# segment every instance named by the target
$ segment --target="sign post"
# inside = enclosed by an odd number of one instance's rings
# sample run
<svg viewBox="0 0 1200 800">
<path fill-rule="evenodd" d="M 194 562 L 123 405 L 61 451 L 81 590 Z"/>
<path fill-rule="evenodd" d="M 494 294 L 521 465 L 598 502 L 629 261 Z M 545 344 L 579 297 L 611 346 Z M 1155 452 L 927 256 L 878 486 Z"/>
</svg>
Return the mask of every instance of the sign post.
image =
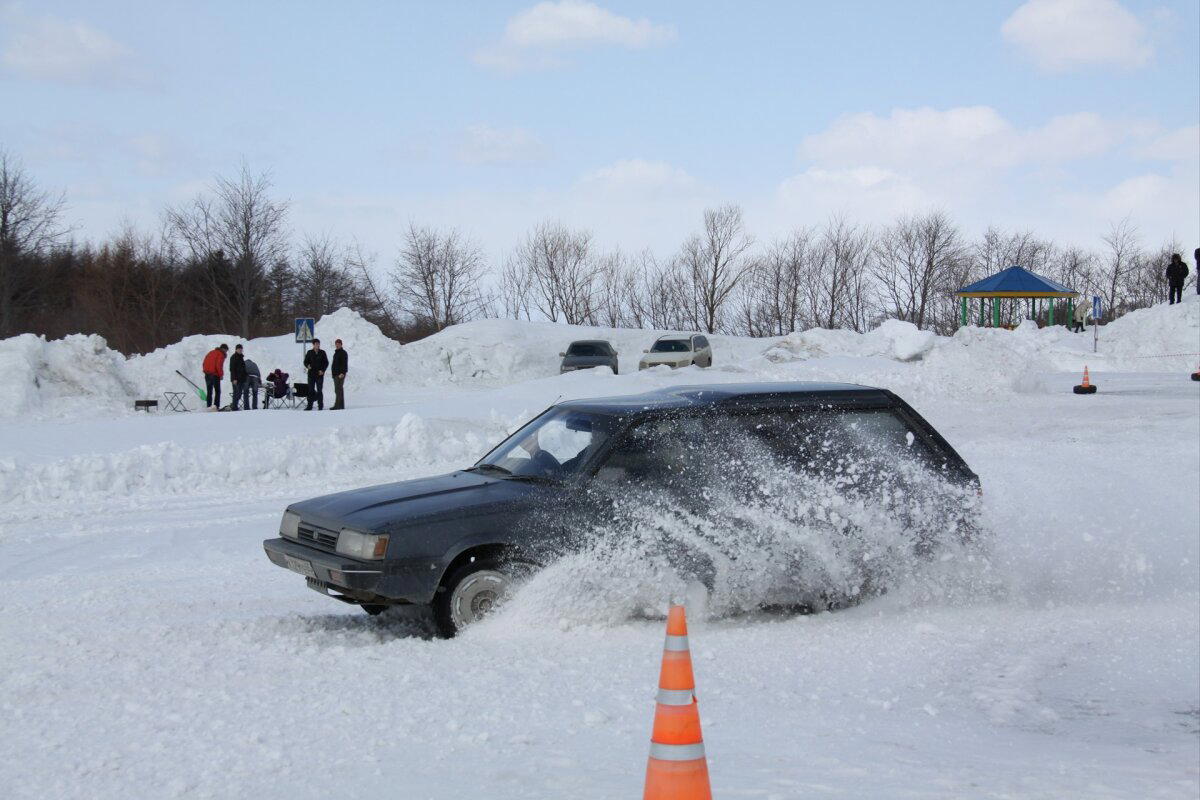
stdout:
<svg viewBox="0 0 1200 800">
<path fill-rule="evenodd" d="M 315 318 L 295 318 L 295 342 L 302 344 L 302 348 L 301 363 L 303 363 L 304 355 L 304 351 L 309 343 L 315 339 Z"/>
<path fill-rule="evenodd" d="M 1092 307 L 1094 337 L 1093 348 L 1093 353 L 1097 352 L 1098 340 L 1098 330 L 1099 324 L 1102 314 L 1102 301 L 1100 296 L 1093 296 L 1093 309 Z"/>
</svg>

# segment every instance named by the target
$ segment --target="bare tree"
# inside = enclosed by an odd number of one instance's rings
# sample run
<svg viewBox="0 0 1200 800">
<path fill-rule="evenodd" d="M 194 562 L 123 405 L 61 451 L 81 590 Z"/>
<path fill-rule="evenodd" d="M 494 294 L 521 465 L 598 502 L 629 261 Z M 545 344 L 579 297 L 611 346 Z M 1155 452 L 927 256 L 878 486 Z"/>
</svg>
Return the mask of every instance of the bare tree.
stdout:
<svg viewBox="0 0 1200 800">
<path fill-rule="evenodd" d="M 715 333 L 722 323 L 722 309 L 731 294 L 752 267 L 754 262 L 744 256 L 754 242 L 744 231 L 741 208 L 735 205 L 728 205 L 704 211 L 704 230 L 685 241 L 676 260 L 690 276 L 692 299 L 688 309 L 693 325 L 709 333 Z"/>
<path fill-rule="evenodd" d="M 797 228 L 787 236 L 774 242 L 762 257 L 754 261 L 754 268 L 747 277 L 745 289 L 738 301 L 738 316 L 742 331 L 753 336 L 785 335 L 805 326 L 803 297 L 805 284 L 812 271 L 815 254 L 813 231 L 806 228 Z"/>
<path fill-rule="evenodd" d="M 38 291 L 37 263 L 67 235 L 67 228 L 60 222 L 65 199 L 39 190 L 16 159 L 0 150 L 0 338 L 17 333 L 18 314 L 33 300 Z"/>
<path fill-rule="evenodd" d="M 903 217 L 882 232 L 875 242 L 872 273 L 890 307 L 887 312 L 899 319 L 914 323 L 919 328 L 925 328 L 939 294 L 945 291 L 947 279 L 955 273 L 955 268 L 964 260 L 966 253 L 957 228 L 944 213 L 937 211 L 921 216 Z"/>
<path fill-rule="evenodd" d="M 315 237 L 306 237 L 300 249 L 298 264 L 293 273 L 293 299 L 295 310 L 304 314 L 324 315 L 343 307 L 360 307 L 366 287 L 362 285 L 359 272 L 355 267 L 351 251 L 327 234 Z"/>
<path fill-rule="evenodd" d="M 1123 295 L 1130 282 L 1131 277 L 1142 270 L 1145 257 L 1138 230 L 1128 217 L 1119 222 L 1111 224 L 1109 233 L 1102 239 L 1108 250 L 1101 262 L 1098 274 L 1099 290 L 1106 307 L 1112 313 L 1120 314 L 1127 310 L 1127 304 Z"/>
<path fill-rule="evenodd" d="M 467 321 L 486 314 L 491 300 L 480 287 L 486 264 L 481 249 L 454 229 L 441 233 L 434 229 L 410 223 L 401 255 L 390 277 L 404 308 L 418 320 L 436 330 Z"/>
<path fill-rule="evenodd" d="M 837 216 L 830 219 L 819 235 L 817 257 L 812 260 L 812 268 L 807 278 L 805 289 L 807 312 L 816 325 L 827 328 L 843 327 L 860 331 L 865 330 L 873 314 L 868 268 L 871 252 L 871 236 L 866 229 L 848 222 L 844 217 Z"/>
<path fill-rule="evenodd" d="M 242 337 L 250 337 L 253 327 L 255 314 L 261 302 L 269 268 L 287 256 L 286 223 L 287 203 L 270 198 L 271 183 L 269 173 L 253 174 L 244 164 L 236 180 L 217 177 L 211 197 L 198 197 L 187 206 L 166 211 L 168 224 L 195 262 L 201 264 L 209 287 L 208 302 L 221 323 L 234 325 Z"/>
<path fill-rule="evenodd" d="M 510 255 L 506 263 L 504 280 L 512 289 L 523 287 L 532 294 L 524 309 L 527 315 L 531 307 L 550 321 L 571 324 L 590 324 L 594 322 L 594 302 L 597 282 L 592 253 L 591 232 L 570 230 L 557 222 L 546 222 L 536 227 Z"/>
</svg>

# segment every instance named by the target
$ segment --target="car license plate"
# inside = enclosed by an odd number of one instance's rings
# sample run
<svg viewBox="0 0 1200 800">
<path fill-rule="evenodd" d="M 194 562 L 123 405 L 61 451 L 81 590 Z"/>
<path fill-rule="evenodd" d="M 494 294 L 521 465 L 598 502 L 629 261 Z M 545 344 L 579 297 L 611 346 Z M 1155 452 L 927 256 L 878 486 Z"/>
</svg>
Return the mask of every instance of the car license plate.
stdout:
<svg viewBox="0 0 1200 800">
<path fill-rule="evenodd" d="M 316 574 L 310 561 L 294 557 L 289 555 L 285 555 L 285 565 L 291 570 L 304 575 L 310 578 L 316 578 Z"/>
</svg>

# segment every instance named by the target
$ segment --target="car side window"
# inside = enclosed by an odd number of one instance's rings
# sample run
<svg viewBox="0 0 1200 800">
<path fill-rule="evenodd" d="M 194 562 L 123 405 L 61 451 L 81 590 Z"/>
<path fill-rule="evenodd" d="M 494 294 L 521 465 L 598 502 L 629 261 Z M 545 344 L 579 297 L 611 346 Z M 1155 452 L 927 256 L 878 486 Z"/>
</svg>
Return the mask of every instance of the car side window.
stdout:
<svg viewBox="0 0 1200 800">
<path fill-rule="evenodd" d="M 706 338 L 702 336 L 698 336 L 695 340 L 695 349 L 698 351 L 704 349 L 708 347 L 708 343 Z"/>
<path fill-rule="evenodd" d="M 910 425 L 893 411 L 886 409 L 853 409 L 849 410 L 792 411 L 750 415 L 740 419 L 740 426 L 750 439 L 760 442 L 770 456 L 791 467 L 819 476 L 876 474 L 898 458 L 907 458 L 923 464 L 933 463 L 932 454 Z"/>
<path fill-rule="evenodd" d="M 700 420 L 692 417 L 673 417 L 642 422 L 630 429 L 614 447 L 593 478 L 601 487 L 635 484 L 647 486 L 685 488 L 683 476 L 697 459 L 703 457 L 703 432 Z"/>
</svg>

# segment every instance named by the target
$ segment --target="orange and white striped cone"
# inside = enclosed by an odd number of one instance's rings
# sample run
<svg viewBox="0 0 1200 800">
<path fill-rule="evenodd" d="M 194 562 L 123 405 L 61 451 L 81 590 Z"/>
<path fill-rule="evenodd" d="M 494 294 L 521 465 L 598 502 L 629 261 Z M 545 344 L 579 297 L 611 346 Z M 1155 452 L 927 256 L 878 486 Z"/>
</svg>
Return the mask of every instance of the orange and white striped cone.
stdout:
<svg viewBox="0 0 1200 800">
<path fill-rule="evenodd" d="M 1080 385 L 1076 385 L 1073 389 L 1074 394 L 1091 394 L 1097 392 L 1097 387 L 1090 382 L 1089 372 L 1087 367 L 1085 364 L 1082 382 Z"/>
<path fill-rule="evenodd" d="M 644 791 L 644 800 L 711 800 L 711 791 L 697 705 L 694 692 L 695 684 L 687 636 L 685 607 L 675 605 L 669 610 L 653 730 Z"/>
</svg>

